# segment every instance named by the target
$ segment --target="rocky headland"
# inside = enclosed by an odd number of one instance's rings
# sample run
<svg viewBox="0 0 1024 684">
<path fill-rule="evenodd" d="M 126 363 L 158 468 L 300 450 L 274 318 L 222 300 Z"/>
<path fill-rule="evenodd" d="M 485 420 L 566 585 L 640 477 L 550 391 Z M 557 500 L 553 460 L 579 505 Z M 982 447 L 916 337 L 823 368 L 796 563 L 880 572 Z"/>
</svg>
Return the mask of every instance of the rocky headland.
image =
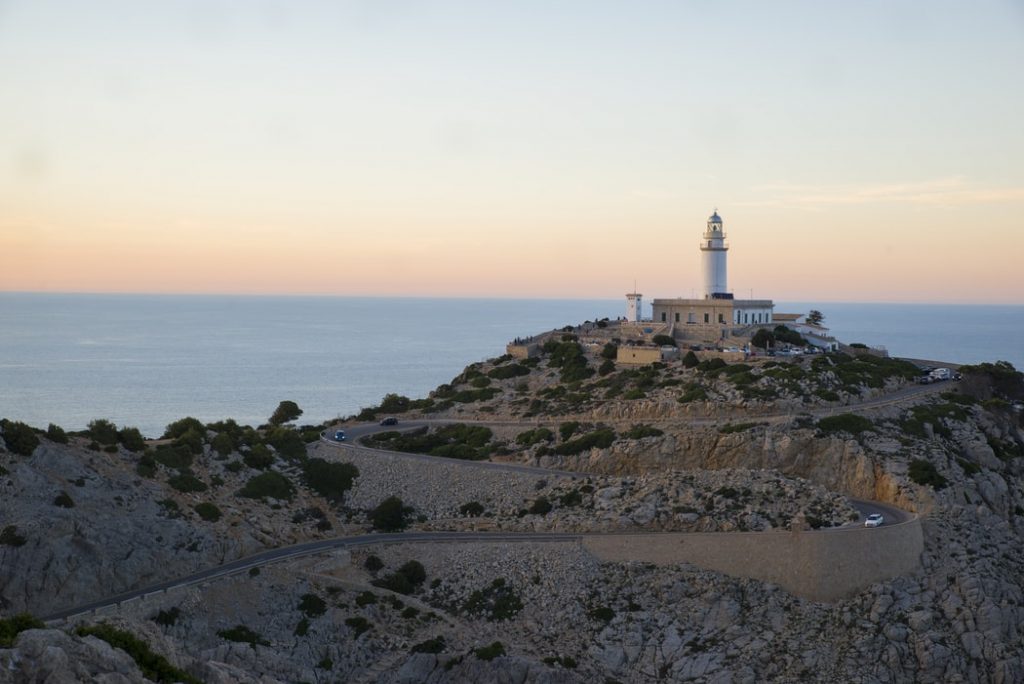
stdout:
<svg viewBox="0 0 1024 684">
<path fill-rule="evenodd" d="M 0 455 L 0 682 L 89 681 L 325 682 L 828 681 L 1014 682 L 1024 680 L 1024 524 L 1022 376 L 1006 363 L 965 367 L 963 380 L 930 387 L 915 384 L 916 369 L 904 362 L 862 352 L 724 361 L 712 352 L 635 368 L 615 363 L 615 330 L 590 326 L 548 334 L 532 358 L 500 357 L 471 367 L 424 399 L 390 396 L 343 425 L 290 427 L 287 419 L 259 428 L 178 420 L 158 442 L 100 421 L 82 434 L 4 422 Z M 687 532 L 794 534 L 860 524 L 851 499 L 870 499 L 921 515 L 925 543 L 918 568 L 824 603 L 799 597 L 773 584 L 690 565 L 602 561 L 577 540 L 546 540 L 396 543 L 328 550 L 177 588 L 44 624 L 40 617 L 290 544 L 387 531 L 554 532 L 620 534 Z M 396 415 L 399 423 L 340 447 L 319 436 Z M 486 467 L 485 462 L 531 467 L 518 470 Z"/>
</svg>

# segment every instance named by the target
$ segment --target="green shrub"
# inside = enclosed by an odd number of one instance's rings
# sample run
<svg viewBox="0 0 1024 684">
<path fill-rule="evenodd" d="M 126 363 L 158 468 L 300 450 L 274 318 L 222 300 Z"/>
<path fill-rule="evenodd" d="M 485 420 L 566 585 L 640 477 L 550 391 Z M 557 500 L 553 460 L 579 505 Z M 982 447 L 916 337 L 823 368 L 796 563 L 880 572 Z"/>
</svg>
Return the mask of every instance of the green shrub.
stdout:
<svg viewBox="0 0 1024 684">
<path fill-rule="evenodd" d="M 359 471 L 353 464 L 347 463 L 331 462 L 318 458 L 307 459 L 303 466 L 303 475 L 306 485 L 311 489 L 332 502 L 339 503 L 343 500 L 344 494 L 351 489 L 355 478 L 359 476 Z"/>
<path fill-rule="evenodd" d="M 694 352 L 690 349 L 684 356 L 682 360 L 682 365 L 686 368 L 693 368 L 698 366 L 700 362 L 698 358 Z"/>
<path fill-rule="evenodd" d="M 593 619 L 608 624 L 615 616 L 615 611 L 609 607 L 605 606 L 592 608 L 589 612 L 590 617 Z"/>
<path fill-rule="evenodd" d="M 762 328 L 757 330 L 751 339 L 750 345 L 762 349 L 767 349 L 775 343 L 775 336 L 769 330 Z"/>
<path fill-rule="evenodd" d="M 8 451 L 12 453 L 30 457 L 40 442 L 34 430 L 26 424 L 18 421 L 9 421 L 4 419 L 0 424 L 3 429 L 2 437 Z"/>
<path fill-rule="evenodd" d="M 614 430 L 607 428 L 602 428 L 586 434 L 578 438 L 560 444 L 555 447 L 555 452 L 560 455 L 574 455 L 595 448 L 607 448 L 613 443 L 616 437 Z"/>
<path fill-rule="evenodd" d="M 13 525 L 7 525 L 0 533 L 0 545 L 4 545 L 14 547 L 20 547 L 26 543 L 26 538 L 17 533 L 17 528 Z"/>
<path fill-rule="evenodd" d="M 67 492 L 61 491 L 57 496 L 53 502 L 54 506 L 65 508 L 73 508 L 75 504 Z"/>
<path fill-rule="evenodd" d="M 169 518 L 177 518 L 181 517 L 181 510 L 179 504 L 173 499 L 167 498 L 162 500 L 157 501 L 157 503 L 163 510 L 162 512 Z"/>
<path fill-rule="evenodd" d="M 783 325 L 775 326 L 773 333 L 776 340 L 783 343 L 802 347 L 807 345 L 807 341 L 797 332 Z"/>
<path fill-rule="evenodd" d="M 204 424 L 196 418 L 191 417 L 187 417 L 171 423 L 167 426 L 163 435 L 162 439 L 176 439 L 181 437 L 191 430 L 197 434 L 204 435 L 206 429 Z"/>
<path fill-rule="evenodd" d="M 623 435 L 624 438 L 633 440 L 640 439 L 647 437 L 654 437 L 664 435 L 663 431 L 652 426 L 642 424 L 638 424 L 633 426 L 627 431 Z"/>
<path fill-rule="evenodd" d="M 56 443 L 67 444 L 69 440 L 68 436 L 62 428 L 56 424 L 50 423 L 47 429 L 46 434 L 47 438 Z"/>
<path fill-rule="evenodd" d="M 14 615 L 8 618 L 0 618 L 0 648 L 8 648 L 12 647 L 15 639 L 20 632 L 32 629 L 44 629 L 46 624 L 29 613 L 22 612 Z"/>
<path fill-rule="evenodd" d="M 443 652 L 446 647 L 446 642 L 443 636 L 439 636 L 419 643 L 413 646 L 410 652 L 413 653 L 423 653 L 438 654 Z"/>
<path fill-rule="evenodd" d="M 426 579 L 426 571 L 422 564 L 414 559 L 403 564 L 396 572 L 389 574 L 383 578 L 374 580 L 370 582 L 375 586 L 405 595 L 412 594 L 420 588 Z"/>
<path fill-rule="evenodd" d="M 502 643 L 497 640 L 489 645 L 474 650 L 474 654 L 479 660 L 486 661 L 491 661 L 498 657 L 505 655 L 506 651 Z"/>
<path fill-rule="evenodd" d="M 261 470 L 269 469 L 276 462 L 276 456 L 268 447 L 261 443 L 258 443 L 251 446 L 249 450 L 243 453 L 242 458 L 245 465 L 251 468 Z"/>
<path fill-rule="evenodd" d="M 258 645 L 269 646 L 270 642 L 264 639 L 257 633 L 243 625 L 237 625 L 230 629 L 217 631 L 217 635 L 226 640 L 241 643 L 247 643 L 254 648 Z"/>
<path fill-rule="evenodd" d="M 401 499 L 395 496 L 391 496 L 386 499 L 370 512 L 371 523 L 375 529 L 387 532 L 394 532 L 404 530 L 408 525 L 413 509 L 404 505 Z"/>
<path fill-rule="evenodd" d="M 566 508 L 573 507 L 582 504 L 582 496 L 579 490 L 573 489 L 565 494 L 562 494 L 559 498 L 559 503 L 561 507 Z"/>
<path fill-rule="evenodd" d="M 211 443 L 212 448 L 220 455 L 226 457 L 235 451 L 236 447 L 234 438 L 228 432 L 219 432 L 213 439 Z"/>
<path fill-rule="evenodd" d="M 87 433 L 92 440 L 102 445 L 113 445 L 118 443 L 118 429 L 114 423 L 105 419 L 95 419 L 89 422 Z"/>
<path fill-rule="evenodd" d="M 269 471 L 250 478 L 239 492 L 240 496 L 248 498 L 261 499 L 271 498 L 281 500 L 291 500 L 295 492 L 294 486 L 288 478 L 276 471 Z"/>
<path fill-rule="evenodd" d="M 525 431 L 516 436 L 517 443 L 527 447 L 532 446 L 540 442 L 550 442 L 553 438 L 553 434 L 551 430 L 547 428 L 541 427 Z"/>
<path fill-rule="evenodd" d="M 922 459 L 915 459 L 911 461 L 908 471 L 908 474 L 912 481 L 920 485 L 931 486 L 937 490 L 943 489 L 947 484 L 946 479 L 938 472 L 933 464 Z"/>
<path fill-rule="evenodd" d="M 603 359 L 614 361 L 617 357 L 618 349 L 618 345 L 610 342 L 604 345 L 600 354 Z"/>
<path fill-rule="evenodd" d="M 384 567 L 384 563 L 378 556 L 371 554 L 364 560 L 364 568 L 372 573 L 375 573 Z"/>
<path fill-rule="evenodd" d="M 508 586 L 503 578 L 497 578 L 488 586 L 481 590 L 474 591 L 462 605 L 462 610 L 472 615 L 481 616 L 490 621 L 498 621 L 510 619 L 523 609 L 523 604 L 520 596 L 515 590 Z"/>
<path fill-rule="evenodd" d="M 281 427 L 275 427 L 268 432 L 266 436 L 267 443 L 274 447 L 280 455 L 290 460 L 300 460 L 306 456 L 306 445 L 299 433 L 289 428 Z"/>
<path fill-rule="evenodd" d="M 492 381 L 489 377 L 485 376 L 481 376 L 473 379 L 470 383 L 472 387 L 479 388 L 484 388 L 490 386 Z"/>
<path fill-rule="evenodd" d="M 185 493 L 198 492 L 206 491 L 208 487 L 206 484 L 190 472 L 185 471 L 168 478 L 168 484 L 177 491 Z"/>
<path fill-rule="evenodd" d="M 534 500 L 528 510 L 529 514 L 540 515 L 545 515 L 552 510 L 552 505 L 546 497 L 542 496 Z"/>
<path fill-rule="evenodd" d="M 377 596 L 373 593 L 369 591 L 364 591 L 357 595 L 355 601 L 357 606 L 361 608 L 369 605 L 376 604 L 378 600 Z"/>
<path fill-rule="evenodd" d="M 563 422 L 559 427 L 559 432 L 560 436 L 563 441 L 568 440 L 579 428 L 581 424 L 577 421 Z"/>
<path fill-rule="evenodd" d="M 306 617 L 313 618 L 321 616 L 326 612 L 327 606 L 326 602 L 321 598 L 315 594 L 311 593 L 306 593 L 301 596 L 298 609 L 306 615 Z"/>
<path fill-rule="evenodd" d="M 483 514 L 485 509 L 483 505 L 476 501 L 471 501 L 461 506 L 459 510 L 461 515 L 472 517 L 478 517 Z"/>
<path fill-rule="evenodd" d="M 509 364 L 491 369 L 487 374 L 488 377 L 499 380 L 509 379 L 515 377 L 525 376 L 530 374 L 529 368 L 519 364 Z"/>
<path fill-rule="evenodd" d="M 723 359 L 715 357 L 698 363 L 696 367 L 698 371 L 705 373 L 717 375 L 720 371 L 728 365 Z"/>
<path fill-rule="evenodd" d="M 345 624 L 353 630 L 354 634 L 354 638 L 357 638 L 370 629 L 370 625 L 366 618 L 360 616 L 356 616 L 345 619 Z"/>
<path fill-rule="evenodd" d="M 927 431 L 924 424 L 930 424 L 934 434 L 946 437 L 952 437 L 952 431 L 944 424 L 944 419 L 962 421 L 966 420 L 966 413 L 961 404 L 953 403 L 919 405 L 912 407 L 907 415 L 900 421 L 900 425 L 904 432 L 923 439 L 927 437 Z"/>
<path fill-rule="evenodd" d="M 849 413 L 839 414 L 840 415 L 830 416 L 821 419 L 817 422 L 817 426 L 824 434 L 834 434 L 842 432 L 857 436 L 867 431 L 871 431 L 875 429 L 874 423 L 870 419 L 854 414 Z"/>
<path fill-rule="evenodd" d="M 153 453 L 153 458 L 156 462 L 173 469 L 182 470 L 190 468 L 193 462 L 193 455 L 189 449 L 181 446 L 163 444 L 157 446 Z"/>
<path fill-rule="evenodd" d="M 706 390 L 702 385 L 691 383 L 684 387 L 684 391 L 678 398 L 679 403 L 689 403 L 695 401 L 705 400 L 708 396 Z"/>
<path fill-rule="evenodd" d="M 658 334 L 652 338 L 652 342 L 657 346 L 667 346 L 676 347 L 677 344 L 674 338 L 670 336 L 662 334 Z"/>
<path fill-rule="evenodd" d="M 80 626 L 74 631 L 77 636 L 94 636 L 125 652 L 132 658 L 146 678 L 156 682 L 166 683 L 179 682 L 186 684 L 200 684 L 200 680 L 175 667 L 164 657 L 152 651 L 148 644 L 126 631 L 116 629 L 109 625 L 102 623 L 94 626 Z"/>
<path fill-rule="evenodd" d="M 219 508 L 215 504 L 208 502 L 203 502 L 195 505 L 194 509 L 201 519 L 210 522 L 216 522 L 221 518 L 222 514 Z"/>
<path fill-rule="evenodd" d="M 616 366 L 614 361 L 605 359 L 601 364 L 598 369 L 598 375 L 603 377 L 607 376 L 612 373 L 616 370 Z"/>
<path fill-rule="evenodd" d="M 293 632 L 294 635 L 299 637 L 306 636 L 308 633 L 310 625 L 309 619 L 306 617 L 302 617 L 296 626 Z"/>
<path fill-rule="evenodd" d="M 278 406 L 268 420 L 269 424 L 277 426 L 295 420 L 303 414 L 302 410 L 294 401 L 286 400 L 280 402 Z"/>
<path fill-rule="evenodd" d="M 124 427 L 118 433 L 118 439 L 123 446 L 129 451 L 134 452 L 139 452 L 145 450 L 146 446 L 145 439 L 139 429 L 135 427 Z"/>
</svg>

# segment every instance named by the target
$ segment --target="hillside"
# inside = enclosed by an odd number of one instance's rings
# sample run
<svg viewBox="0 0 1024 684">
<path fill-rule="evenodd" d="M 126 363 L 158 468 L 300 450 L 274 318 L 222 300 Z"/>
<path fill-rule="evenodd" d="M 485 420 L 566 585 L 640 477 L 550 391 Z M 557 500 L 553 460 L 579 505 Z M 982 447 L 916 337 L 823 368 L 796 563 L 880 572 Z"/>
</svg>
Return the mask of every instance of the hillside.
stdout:
<svg viewBox="0 0 1024 684">
<path fill-rule="evenodd" d="M 474 365 L 421 400 L 390 395 L 344 425 L 270 428 L 177 421 L 159 443 L 139 444 L 130 430 L 97 423 L 88 434 L 65 436 L 4 422 L 0 476 L 0 681 L 144 681 L 144 672 L 157 681 L 500 681 L 533 682 L 620 681 L 1019 681 L 1024 678 L 1022 567 L 1024 430 L 1014 403 L 1024 398 L 1022 374 L 1002 363 L 963 368 L 963 382 L 920 387 L 913 365 L 866 353 L 726 360 L 715 352 L 634 368 L 614 362 L 615 331 L 590 326 L 549 334 L 531 359 L 500 358 Z M 831 603 L 813 602 L 761 581 L 680 565 L 602 561 L 577 541 L 549 540 L 400 543 L 326 551 L 179 588 L 35 630 L 23 610 L 41 616 L 273 548 L 382 530 L 454 530 L 496 533 L 578 533 L 756 532 L 774 535 L 804 525 L 829 531 L 858 519 L 847 497 L 883 502 L 922 515 L 924 549 L 917 572 L 871 585 Z M 362 450 L 319 441 L 320 430 L 348 429 L 386 416 L 398 416 L 398 426 L 367 431 Z M 143 646 L 167 660 L 141 656 Z M 494 468 L 488 462 L 533 468 Z"/>
</svg>

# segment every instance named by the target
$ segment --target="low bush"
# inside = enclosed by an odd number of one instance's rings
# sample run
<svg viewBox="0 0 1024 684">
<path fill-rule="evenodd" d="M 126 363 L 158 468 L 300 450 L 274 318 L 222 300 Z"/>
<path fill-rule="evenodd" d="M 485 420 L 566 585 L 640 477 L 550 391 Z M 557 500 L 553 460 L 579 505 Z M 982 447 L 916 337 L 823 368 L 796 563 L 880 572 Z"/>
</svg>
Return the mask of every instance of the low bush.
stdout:
<svg viewBox="0 0 1024 684">
<path fill-rule="evenodd" d="M 53 501 L 54 506 L 65 508 L 73 508 L 75 504 L 67 492 L 61 491 Z"/>
<path fill-rule="evenodd" d="M 353 636 L 357 638 L 364 633 L 370 630 L 371 627 L 369 622 L 363 616 L 356 616 L 345 619 L 345 624 L 352 629 L 354 633 Z"/>
<path fill-rule="evenodd" d="M 416 560 L 411 560 L 403 564 L 395 573 L 390 573 L 383 578 L 372 580 L 372 585 L 405 595 L 409 595 L 417 591 L 426 580 L 426 572 L 424 566 Z"/>
<path fill-rule="evenodd" d="M 488 377 L 499 380 L 509 379 L 515 377 L 525 376 L 530 374 L 530 368 L 518 364 L 508 364 L 491 369 L 487 374 Z"/>
<path fill-rule="evenodd" d="M 670 336 L 662 334 L 658 334 L 652 338 L 652 342 L 657 346 L 667 346 L 676 347 L 677 344 L 674 338 Z"/>
<path fill-rule="evenodd" d="M 192 452 L 186 447 L 163 444 L 156 447 L 153 453 L 153 458 L 156 462 L 173 469 L 183 470 L 191 467 L 194 458 Z"/>
<path fill-rule="evenodd" d="M 618 349 L 618 345 L 611 342 L 605 344 L 601 351 L 600 355 L 603 359 L 610 360 L 614 361 L 617 357 Z"/>
<path fill-rule="evenodd" d="M 94 419 L 88 423 L 87 435 L 94 441 L 102 445 L 113 445 L 118 443 L 118 429 L 114 423 L 105 419 Z"/>
<path fill-rule="evenodd" d="M 498 657 L 505 655 L 506 651 L 502 643 L 497 640 L 489 645 L 474 650 L 474 654 L 479 660 L 486 661 L 491 661 Z"/>
<path fill-rule="evenodd" d="M 276 462 L 276 456 L 268 447 L 261 443 L 255 443 L 248 451 L 244 452 L 242 458 L 245 465 L 251 468 L 259 470 L 267 470 Z"/>
<path fill-rule="evenodd" d="M 301 596 L 298 608 L 306 617 L 311 618 L 319 617 L 325 613 L 327 608 L 326 602 L 321 598 L 315 594 L 311 593 L 306 593 Z"/>
<path fill-rule="evenodd" d="M 462 605 L 462 610 L 472 615 L 483 617 L 489 621 L 498 621 L 510 619 L 522 610 L 523 604 L 520 596 L 514 589 L 507 585 L 503 578 L 497 578 L 488 586 L 481 590 L 474 591 Z"/>
<path fill-rule="evenodd" d="M 20 632 L 32 629 L 44 629 L 46 624 L 29 613 L 19 613 L 7 618 L 0 618 L 0 648 L 8 648 L 12 647 L 15 639 Z"/>
<path fill-rule="evenodd" d="M 438 654 L 443 652 L 446 647 L 446 642 L 443 636 L 437 636 L 437 637 L 415 644 L 410 651 L 412 653 L 421 653 Z"/>
<path fill-rule="evenodd" d="M 232 628 L 218 631 L 217 635 L 226 640 L 241 643 L 247 643 L 254 648 L 258 645 L 269 646 L 271 643 L 263 638 L 257 633 L 243 625 L 237 625 Z"/>
<path fill-rule="evenodd" d="M 615 611 L 609 607 L 605 606 L 592 608 L 589 612 L 589 616 L 593 619 L 608 624 L 615 616 Z"/>
<path fill-rule="evenodd" d="M 413 509 L 404 505 L 401 499 L 395 496 L 391 496 L 386 499 L 370 512 L 369 516 L 374 529 L 386 532 L 394 532 L 403 530 L 408 526 Z"/>
<path fill-rule="evenodd" d="M 616 438 L 615 432 L 610 428 L 601 428 L 575 439 L 560 444 L 555 447 L 555 452 L 560 455 L 574 455 L 595 448 L 606 448 L 610 446 Z"/>
<path fill-rule="evenodd" d="M 287 477 L 275 471 L 270 471 L 250 478 L 238 494 L 246 498 L 261 499 L 271 498 L 281 500 L 291 500 L 295 492 L 295 487 Z"/>
<path fill-rule="evenodd" d="M 746 431 L 755 427 L 763 426 L 767 423 L 759 422 L 745 422 L 735 424 L 729 423 L 718 428 L 718 432 L 722 434 L 731 434 Z"/>
<path fill-rule="evenodd" d="M 341 503 L 345 493 L 351 489 L 354 481 L 359 472 L 355 465 L 348 463 L 331 462 L 318 458 L 312 458 L 304 462 L 303 469 L 303 475 L 304 481 L 308 487 L 330 501 L 336 503 Z"/>
<path fill-rule="evenodd" d="M 370 572 L 375 573 L 384 567 L 383 561 L 377 556 L 371 553 L 364 561 L 364 568 Z"/>
<path fill-rule="evenodd" d="M 79 636 L 94 636 L 127 653 L 134 661 L 146 678 L 156 682 L 166 683 L 179 682 L 186 684 L 200 684 L 200 680 L 175 667 L 164 657 L 152 651 L 147 643 L 126 631 L 117 629 L 105 623 L 96 625 L 78 627 L 74 633 Z"/>
<path fill-rule="evenodd" d="M 13 525 L 9 525 L 0 530 L 0 545 L 15 547 L 23 546 L 26 542 L 26 538 L 17 532 L 17 527 Z"/>
<path fill-rule="evenodd" d="M 306 445 L 300 434 L 294 430 L 284 427 L 275 427 L 266 434 L 266 442 L 275 448 L 278 453 L 285 458 L 293 461 L 300 460 L 306 456 Z"/>
<path fill-rule="evenodd" d="M 144 451 L 146 447 L 145 438 L 137 427 L 124 427 L 118 433 L 118 439 L 123 446 L 129 451 L 134 452 Z"/>
<path fill-rule="evenodd" d="M 534 500 L 528 510 L 529 514 L 540 515 L 545 515 L 552 510 L 552 505 L 546 497 L 542 496 Z"/>
<path fill-rule="evenodd" d="M 203 502 L 195 505 L 194 509 L 201 519 L 210 522 L 216 522 L 221 518 L 222 514 L 219 508 L 214 504 L 210 502 Z"/>
<path fill-rule="evenodd" d="M 551 430 L 547 428 L 539 427 L 519 433 L 516 438 L 516 442 L 521 445 L 529 447 L 541 442 L 550 442 L 553 438 L 553 434 Z"/>
<path fill-rule="evenodd" d="M 652 437 L 661 436 L 665 433 L 661 430 L 652 426 L 642 424 L 638 424 L 633 426 L 621 436 L 627 439 L 641 439 L 647 437 Z"/>
<path fill-rule="evenodd" d="M 817 423 L 817 428 L 826 434 L 847 433 L 858 437 L 862 432 L 870 431 L 875 429 L 874 423 L 869 419 L 855 414 L 845 413 L 820 419 Z"/>
<path fill-rule="evenodd" d="M 208 485 L 199 479 L 192 473 L 188 471 L 184 471 L 168 478 L 168 484 L 177 491 L 185 493 L 200 492 L 208 490 Z"/>
<path fill-rule="evenodd" d="M 175 625 L 181 613 L 180 608 L 176 607 L 173 607 L 167 610 L 160 609 L 157 614 L 151 618 L 153 621 L 162 626 L 171 626 Z"/>
<path fill-rule="evenodd" d="M 2 437 L 8 451 L 15 454 L 26 456 L 31 456 L 40 441 L 34 430 L 26 424 L 18 421 L 11 421 L 4 419 L 0 424 L 3 430 Z"/>
<path fill-rule="evenodd" d="M 206 427 L 202 422 L 195 418 L 191 417 L 186 417 L 168 424 L 162 437 L 164 439 L 176 439 L 181 437 L 191 430 L 200 435 L 205 435 Z"/>
<path fill-rule="evenodd" d="M 472 501 L 460 506 L 459 513 L 464 516 L 475 517 L 482 515 L 485 509 L 483 505 L 476 501 Z"/>
<path fill-rule="evenodd" d="M 303 410 L 293 401 L 285 400 L 280 402 L 278 406 L 268 420 L 269 424 L 274 425 L 280 425 L 297 419 L 303 414 Z"/>
<path fill-rule="evenodd" d="M 47 438 L 54 442 L 62 444 L 67 444 L 69 440 L 66 432 L 58 425 L 50 423 L 47 429 L 46 434 Z"/>
<path fill-rule="evenodd" d="M 908 475 L 912 481 L 920 485 L 930 486 L 937 490 L 943 489 L 947 484 L 946 479 L 938 472 L 933 464 L 923 459 L 915 459 L 911 461 L 908 471 Z"/>
</svg>

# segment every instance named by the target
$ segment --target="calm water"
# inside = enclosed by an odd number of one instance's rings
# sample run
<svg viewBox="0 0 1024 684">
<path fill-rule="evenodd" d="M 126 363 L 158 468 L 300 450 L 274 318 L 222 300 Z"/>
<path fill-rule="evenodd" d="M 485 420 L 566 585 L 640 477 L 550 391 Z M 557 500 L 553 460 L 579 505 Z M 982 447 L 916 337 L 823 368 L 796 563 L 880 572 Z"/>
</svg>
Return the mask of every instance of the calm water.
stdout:
<svg viewBox="0 0 1024 684">
<path fill-rule="evenodd" d="M 625 314 L 623 300 L 382 299 L 362 298 L 0 294 L 0 415 L 43 427 L 52 421 L 68 429 L 83 429 L 91 418 L 106 417 L 121 425 L 136 425 L 148 436 L 158 436 L 168 422 L 189 414 L 206 421 L 232 417 L 246 424 L 262 424 L 282 398 L 296 401 L 305 411 L 302 422 L 317 422 L 354 413 L 392 391 L 417 398 L 458 373 L 468 363 L 499 355 L 511 338 L 586 320 Z M 778 303 L 776 311 L 823 310 L 827 324 L 840 339 L 886 346 L 892 354 L 964 362 L 1005 359 L 1024 369 L 1024 307 L 980 307 L 855 304 Z"/>
</svg>

